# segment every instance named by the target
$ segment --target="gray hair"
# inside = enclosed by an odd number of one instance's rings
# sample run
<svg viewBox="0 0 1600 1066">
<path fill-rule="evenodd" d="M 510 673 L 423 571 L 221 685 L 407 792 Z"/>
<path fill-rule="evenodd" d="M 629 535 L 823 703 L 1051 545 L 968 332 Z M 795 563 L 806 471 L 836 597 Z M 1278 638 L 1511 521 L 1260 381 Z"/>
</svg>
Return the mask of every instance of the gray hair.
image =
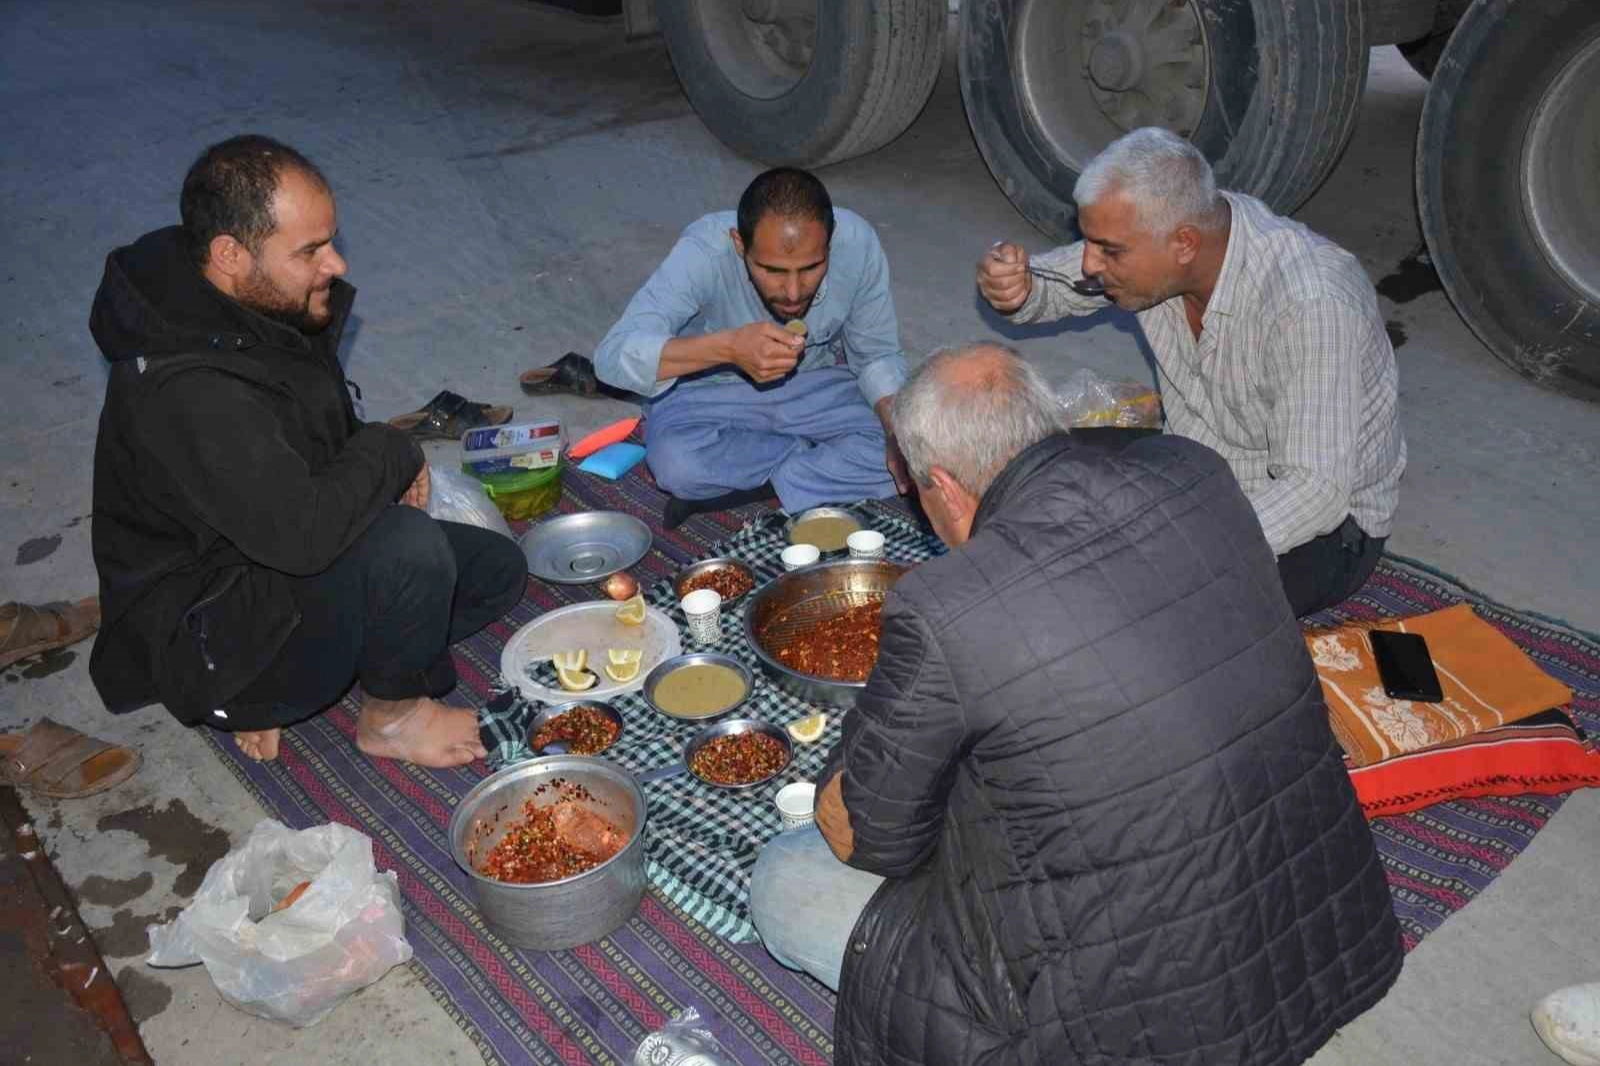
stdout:
<svg viewBox="0 0 1600 1066">
<path fill-rule="evenodd" d="M 1134 130 L 1113 142 L 1087 165 L 1075 185 L 1073 197 L 1080 208 L 1097 203 L 1108 193 L 1120 192 L 1132 203 L 1144 228 L 1155 237 L 1166 237 L 1183 224 L 1190 224 L 1207 231 L 1221 226 L 1224 217 L 1211 166 L 1200 151 L 1188 141 L 1161 127 L 1147 127 Z"/>
<path fill-rule="evenodd" d="M 929 484 L 932 467 L 944 468 L 967 491 L 980 499 L 1007 463 L 1030 446 L 1065 428 L 1063 409 L 1044 378 L 1013 349 L 995 342 L 976 342 L 938 351 L 918 367 L 894 399 L 892 417 L 895 435 L 910 472 L 918 484 Z"/>
</svg>

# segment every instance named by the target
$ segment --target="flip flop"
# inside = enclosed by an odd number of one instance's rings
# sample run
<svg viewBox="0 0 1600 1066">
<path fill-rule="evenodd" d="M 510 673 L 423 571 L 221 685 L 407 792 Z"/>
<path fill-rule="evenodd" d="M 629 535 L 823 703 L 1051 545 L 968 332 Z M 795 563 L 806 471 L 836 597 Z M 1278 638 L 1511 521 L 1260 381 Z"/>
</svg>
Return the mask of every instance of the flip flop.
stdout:
<svg viewBox="0 0 1600 1066">
<path fill-rule="evenodd" d="M 420 439 L 458 439 L 469 430 L 486 426 L 497 426 L 509 422 L 514 410 L 506 406 L 491 406 L 471 401 L 449 390 L 443 390 L 418 411 L 396 416 L 387 423 Z"/>
<path fill-rule="evenodd" d="M 632 394 L 599 381 L 591 360 L 575 352 L 568 352 L 548 366 L 529 370 L 520 375 L 519 382 L 523 392 L 530 395 L 570 394 L 582 397 L 591 397 L 602 395 L 624 399 Z"/>
<path fill-rule="evenodd" d="M 0 782 L 50 798 L 78 798 L 107 790 L 130 778 L 142 765 L 142 756 L 130 747 L 109 744 L 44 717 L 22 734 L 0 734 Z"/>
<path fill-rule="evenodd" d="M 5 633 L 0 639 L 0 670 L 22 659 L 74 644 L 86 638 L 98 629 L 101 617 L 98 597 L 89 597 L 74 603 L 54 602 L 36 606 L 14 602 L 0 604 L 0 629 Z"/>
</svg>

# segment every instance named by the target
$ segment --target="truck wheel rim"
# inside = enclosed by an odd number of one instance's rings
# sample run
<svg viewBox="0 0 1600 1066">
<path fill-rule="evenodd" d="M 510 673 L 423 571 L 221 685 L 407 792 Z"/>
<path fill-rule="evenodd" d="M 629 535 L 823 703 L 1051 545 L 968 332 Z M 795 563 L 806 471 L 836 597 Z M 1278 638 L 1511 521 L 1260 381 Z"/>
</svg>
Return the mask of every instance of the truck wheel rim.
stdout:
<svg viewBox="0 0 1600 1066">
<path fill-rule="evenodd" d="M 1188 138 L 1200 124 L 1209 90 L 1210 63 L 1203 22 L 1193 0 L 1030 0 L 1019 14 L 1012 40 L 1019 102 L 1035 128 L 1062 162 L 1078 172 L 1109 142 L 1131 129 L 1160 125 Z"/>
<path fill-rule="evenodd" d="M 775 99 L 790 91 L 807 73 L 814 53 L 819 0 L 693 0 L 703 29 L 706 48 L 722 73 L 740 92 L 758 99 Z"/>
<path fill-rule="evenodd" d="M 1600 39 L 1596 39 L 1568 63 L 1554 80 L 1536 109 L 1523 144 L 1522 183 L 1525 213 L 1541 249 L 1555 271 L 1591 302 L 1600 303 L 1600 183 L 1594 176 L 1600 173 L 1600 94 L 1593 88 L 1600 83 Z"/>
</svg>

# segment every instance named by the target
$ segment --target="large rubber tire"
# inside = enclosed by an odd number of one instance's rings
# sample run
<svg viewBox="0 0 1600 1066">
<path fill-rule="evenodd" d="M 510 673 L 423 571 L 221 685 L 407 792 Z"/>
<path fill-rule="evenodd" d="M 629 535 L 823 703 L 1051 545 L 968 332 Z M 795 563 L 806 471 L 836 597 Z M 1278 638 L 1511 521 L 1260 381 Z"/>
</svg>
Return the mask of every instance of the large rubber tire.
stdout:
<svg viewBox="0 0 1600 1066">
<path fill-rule="evenodd" d="M 726 23 L 741 9 L 741 0 L 664 0 L 656 9 L 674 68 L 691 103 L 714 134 L 737 153 L 775 165 L 821 166 L 877 150 L 904 132 L 926 104 L 939 74 L 948 17 L 947 0 L 817 0 L 815 42 L 810 64 L 794 83 L 758 93 L 741 84 L 736 60 L 718 42 L 727 40 Z"/>
<path fill-rule="evenodd" d="M 1360 0 L 1193 0 L 1201 14 L 1210 71 L 1205 111 L 1190 138 L 1214 164 L 1220 186 L 1256 195 L 1281 213 L 1293 210 L 1312 194 L 1332 170 L 1353 132 L 1366 79 L 1368 55 Z M 1070 8 L 1085 0 L 962 0 L 960 74 L 967 115 L 982 154 L 1003 191 L 1032 223 L 1059 240 L 1075 236 L 1072 188 L 1087 158 L 1069 158 L 1049 146 L 1015 81 L 1023 43 L 1012 34 L 1031 2 Z M 1102 129 L 1093 152 L 1115 138 L 1116 129 Z M 1105 120 L 1092 114 L 1082 120 L 1090 133 Z"/>
<path fill-rule="evenodd" d="M 1600 101 L 1593 89 L 1600 78 L 1600 7 L 1591 0 L 1541 0 L 1536 4 L 1478 0 L 1455 29 L 1427 93 L 1417 145 L 1416 176 L 1419 214 L 1434 265 L 1455 307 L 1479 338 L 1506 364 L 1540 384 L 1592 400 L 1600 400 L 1600 180 Z"/>
<path fill-rule="evenodd" d="M 1439 0 L 1432 32 L 1416 41 L 1399 44 L 1399 51 L 1416 72 L 1426 79 L 1431 79 L 1450 36 L 1455 27 L 1471 5 L 1474 0 Z"/>
</svg>

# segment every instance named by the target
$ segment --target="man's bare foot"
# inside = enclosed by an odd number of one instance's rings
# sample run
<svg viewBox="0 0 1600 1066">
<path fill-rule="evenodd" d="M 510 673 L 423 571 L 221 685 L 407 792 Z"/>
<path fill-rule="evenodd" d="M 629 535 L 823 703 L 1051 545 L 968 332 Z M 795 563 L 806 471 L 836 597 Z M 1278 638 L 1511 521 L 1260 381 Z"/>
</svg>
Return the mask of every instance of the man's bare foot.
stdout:
<svg viewBox="0 0 1600 1066">
<path fill-rule="evenodd" d="M 381 700 L 368 695 L 358 716 L 356 742 L 359 749 L 369 756 L 402 760 L 425 767 L 444 768 L 459 767 L 488 754 L 480 741 L 477 712 L 447 706 L 424 696 L 400 701 Z"/>
<path fill-rule="evenodd" d="M 233 734 L 236 744 L 245 755 L 257 761 L 272 761 L 278 757 L 281 729 L 274 728 L 260 731 L 240 731 Z"/>
</svg>

